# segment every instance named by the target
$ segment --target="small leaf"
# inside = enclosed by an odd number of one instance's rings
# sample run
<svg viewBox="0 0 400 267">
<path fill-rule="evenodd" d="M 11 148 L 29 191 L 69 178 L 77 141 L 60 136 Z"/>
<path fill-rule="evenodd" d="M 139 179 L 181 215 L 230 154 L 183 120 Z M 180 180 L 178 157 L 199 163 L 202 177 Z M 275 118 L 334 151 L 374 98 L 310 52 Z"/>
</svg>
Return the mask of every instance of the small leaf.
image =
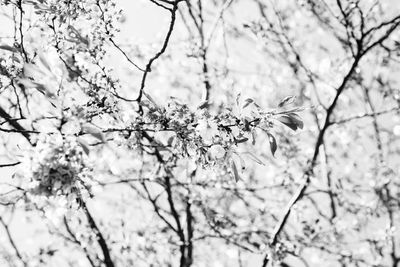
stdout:
<svg viewBox="0 0 400 267">
<path fill-rule="evenodd" d="M 235 180 L 237 183 L 240 179 L 240 177 L 235 163 L 232 159 L 231 164 L 232 172 L 233 172 Z"/>
<path fill-rule="evenodd" d="M 103 142 L 105 142 L 106 141 L 104 136 L 101 130 L 91 125 L 87 124 L 83 125 L 82 125 L 81 129 L 85 134 L 89 134 L 96 138 L 97 139 Z"/>
<path fill-rule="evenodd" d="M 251 132 L 252 138 L 252 145 L 255 145 L 256 143 L 256 132 L 254 131 Z"/>
<path fill-rule="evenodd" d="M 243 109 L 250 105 L 250 104 L 254 102 L 254 101 L 255 100 L 248 98 L 244 101 L 245 103 L 242 107 Z"/>
<path fill-rule="evenodd" d="M 249 131 L 250 129 L 250 123 L 251 119 L 248 117 L 246 117 L 242 119 L 244 124 L 244 129 L 242 130 Z"/>
<path fill-rule="evenodd" d="M 288 113 L 287 115 L 291 118 L 293 122 L 295 122 L 298 128 L 303 129 L 304 125 L 304 124 L 300 116 L 294 113 Z"/>
<path fill-rule="evenodd" d="M 281 101 L 278 105 L 278 107 L 282 107 L 286 105 L 288 105 L 294 102 L 296 98 L 296 96 L 288 96 L 286 97 L 282 100 Z"/>
<path fill-rule="evenodd" d="M 148 100 L 157 108 L 159 109 L 159 107 L 157 103 L 155 101 L 150 95 L 143 91 L 143 95 L 145 95 Z"/>
<path fill-rule="evenodd" d="M 208 100 L 201 102 L 197 108 L 198 109 L 203 109 L 208 107 L 209 105 Z"/>
<path fill-rule="evenodd" d="M 298 128 L 303 129 L 304 125 L 303 120 L 302 122 L 301 117 L 294 113 L 285 113 L 285 115 L 283 115 L 280 117 L 276 119 L 280 121 L 280 122 L 284 124 L 293 130 L 296 131 Z"/>
<path fill-rule="evenodd" d="M 237 139 L 235 137 L 235 142 L 238 143 L 243 143 L 249 140 L 248 138 L 244 137 L 243 138 Z"/>
<path fill-rule="evenodd" d="M 18 52 L 18 49 L 14 47 L 7 45 L 0 45 L 0 49 L 6 50 L 12 52 Z"/>
<path fill-rule="evenodd" d="M 260 109 L 261 108 L 256 102 L 252 103 L 258 108 Z"/>
<path fill-rule="evenodd" d="M 168 146 L 170 146 L 171 147 L 175 139 L 175 136 L 170 136 L 167 141 Z"/>
<path fill-rule="evenodd" d="M 81 146 L 83 150 L 86 154 L 87 155 L 89 155 L 90 151 L 88 143 L 83 139 L 84 138 L 79 137 L 77 139 L 78 142 Z"/>
<path fill-rule="evenodd" d="M 298 127 L 296 121 L 295 121 L 290 117 L 286 115 L 280 117 L 278 117 L 277 120 L 284 124 L 288 127 L 295 131 L 296 131 Z"/>
<path fill-rule="evenodd" d="M 236 103 L 239 108 L 239 102 L 241 95 L 241 93 L 238 93 L 236 97 Z"/>
<path fill-rule="evenodd" d="M 270 149 L 273 156 L 275 157 L 275 153 L 277 149 L 277 143 L 275 138 L 272 134 L 268 133 L 266 134 L 268 134 L 268 138 L 270 146 Z"/>
</svg>

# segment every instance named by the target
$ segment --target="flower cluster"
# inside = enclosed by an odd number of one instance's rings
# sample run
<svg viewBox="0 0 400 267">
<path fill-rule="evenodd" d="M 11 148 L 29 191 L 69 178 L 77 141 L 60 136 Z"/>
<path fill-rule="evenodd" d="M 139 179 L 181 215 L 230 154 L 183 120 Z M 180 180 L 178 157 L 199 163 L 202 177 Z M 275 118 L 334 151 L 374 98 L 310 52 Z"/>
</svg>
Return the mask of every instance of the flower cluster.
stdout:
<svg viewBox="0 0 400 267">
<path fill-rule="evenodd" d="M 146 108 L 144 115 L 136 117 L 130 128 L 125 130 L 130 134 L 135 133 L 133 140 L 137 147 L 143 148 L 143 139 L 147 139 L 152 147 L 156 147 L 160 151 L 170 157 L 168 161 L 172 162 L 171 158 L 175 159 L 186 158 L 193 159 L 197 165 L 204 167 L 223 166 L 228 166 L 232 169 L 233 175 L 237 178 L 236 164 L 234 158 L 242 161 L 236 150 L 237 145 L 250 141 L 255 144 L 257 131 L 266 133 L 271 146 L 271 153 L 275 153 L 277 146 L 275 138 L 271 132 L 275 121 L 279 121 L 293 130 L 303 127 L 299 116 L 294 113 L 301 109 L 264 111 L 253 99 L 247 99 L 240 103 L 233 109 L 222 107 L 220 112 L 213 114 L 207 107 L 207 103 L 201 105 L 194 110 L 190 109 L 188 105 L 180 103 L 177 99 L 172 99 L 164 108 L 158 105 L 149 97 L 150 101 L 143 101 L 142 105 Z M 154 132 L 153 138 L 144 138 L 144 132 Z M 293 101 L 287 98 L 279 108 Z"/>
<path fill-rule="evenodd" d="M 79 142 L 71 137 L 60 137 L 62 136 L 48 136 L 39 141 L 36 146 L 34 155 L 31 160 L 31 167 L 30 171 L 32 182 L 32 188 L 30 192 L 34 194 L 48 196 L 67 196 L 73 199 L 80 199 L 82 188 L 88 189 L 86 181 L 90 178 L 90 170 L 84 156 L 83 150 Z"/>
</svg>

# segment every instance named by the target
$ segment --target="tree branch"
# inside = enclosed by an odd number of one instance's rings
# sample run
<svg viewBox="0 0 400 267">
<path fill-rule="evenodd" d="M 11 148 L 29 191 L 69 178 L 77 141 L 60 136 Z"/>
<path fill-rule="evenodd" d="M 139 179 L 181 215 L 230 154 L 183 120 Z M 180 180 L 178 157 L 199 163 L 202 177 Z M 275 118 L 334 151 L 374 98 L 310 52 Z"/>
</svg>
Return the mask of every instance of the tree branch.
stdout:
<svg viewBox="0 0 400 267">
<path fill-rule="evenodd" d="M 151 70 L 152 65 L 166 50 L 172 34 L 175 24 L 176 16 L 176 12 L 178 9 L 178 3 L 181 1 L 175 1 L 172 8 L 170 11 L 171 13 L 171 19 L 168 31 L 165 38 L 162 46 L 159 52 L 156 53 L 148 62 L 145 68 L 142 78 L 140 87 L 139 94 L 136 100 L 139 104 L 139 113 L 143 115 L 143 110 L 141 105 L 141 101 L 143 96 L 143 94 L 145 87 L 146 80 L 148 73 L 152 71 Z"/>
<path fill-rule="evenodd" d="M 114 267 L 114 264 L 111 258 L 109 249 L 105 239 L 104 239 L 103 235 L 97 225 L 87 207 L 85 202 L 81 199 L 81 205 L 86 216 L 90 227 L 96 235 L 96 239 L 102 251 L 104 258 L 104 264 L 108 267 Z"/>
<path fill-rule="evenodd" d="M 25 261 L 18 248 L 11 234 L 7 224 L 6 224 L 2 218 L 1 216 L 0 218 L 0 223 L 3 225 L 4 229 L 5 230 L 9 241 L 14 250 L 16 255 L 23 265 L 25 267 L 29 266 L 28 265 L 26 261 Z"/>
</svg>

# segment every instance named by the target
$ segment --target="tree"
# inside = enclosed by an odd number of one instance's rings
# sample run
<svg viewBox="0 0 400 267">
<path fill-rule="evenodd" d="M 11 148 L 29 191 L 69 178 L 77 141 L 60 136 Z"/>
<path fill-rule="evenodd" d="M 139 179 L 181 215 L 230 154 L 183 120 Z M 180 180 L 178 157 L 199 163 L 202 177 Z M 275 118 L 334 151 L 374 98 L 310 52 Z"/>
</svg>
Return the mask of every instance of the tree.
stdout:
<svg viewBox="0 0 400 267">
<path fill-rule="evenodd" d="M 399 217 L 400 213 L 399 152 L 399 106 L 398 71 L 400 59 L 400 9 L 395 1 L 352 0 L 302 1 L 233 0 L 215 1 L 193 0 L 147 0 L 122 9 L 124 2 L 107 0 L 65 1 L 41 0 L 3 0 L 0 6 L 5 26 L 0 41 L 0 131 L 1 149 L 0 230 L 0 262 L 6 266 L 264 266 L 320 266 L 323 262 L 333 266 L 400 266 Z M 152 36 L 150 43 L 141 43 L 127 25 L 138 15 L 143 17 L 142 28 L 149 30 L 154 23 L 163 37 Z"/>
</svg>

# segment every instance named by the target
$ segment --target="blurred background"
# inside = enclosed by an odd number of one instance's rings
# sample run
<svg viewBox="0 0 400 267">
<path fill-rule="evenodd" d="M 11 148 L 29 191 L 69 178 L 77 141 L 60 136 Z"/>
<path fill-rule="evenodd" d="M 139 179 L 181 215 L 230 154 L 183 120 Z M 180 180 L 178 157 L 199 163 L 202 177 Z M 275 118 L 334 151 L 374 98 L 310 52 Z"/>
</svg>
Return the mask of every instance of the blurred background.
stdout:
<svg viewBox="0 0 400 267">
<path fill-rule="evenodd" d="M 400 266 L 400 236 L 399 231 L 400 201 L 400 118 L 399 114 L 400 6 L 396 0 L 333 1 L 205 0 L 170 1 L 144 0 L 36 1 L 2 0 L 0 10 L 0 167 L 0 266 L 179 266 L 183 267 L 264 266 L 266 255 L 270 266 Z M 276 120 L 268 131 L 277 138 L 278 149 L 273 157 L 269 135 L 260 129 L 253 133 L 254 141 L 237 144 L 230 150 L 239 169 L 239 182 L 225 165 L 204 168 L 189 157 L 180 157 L 169 140 L 169 135 L 155 128 L 148 132 L 154 142 L 127 130 L 139 120 L 137 98 L 141 91 L 145 68 L 154 59 L 145 79 L 144 99 L 166 109 L 181 102 L 196 116 L 196 108 L 207 100 L 210 118 L 232 113 L 240 119 L 282 110 L 278 105 L 286 96 L 295 96 L 296 100 L 283 110 L 299 107 L 304 127 L 295 131 Z M 49 141 L 56 132 L 66 136 L 82 136 L 83 148 L 91 151 L 84 156 L 86 171 L 90 171 L 84 205 L 70 207 L 71 199 L 33 194 L 30 188 L 37 164 L 48 166 L 56 157 L 48 157 L 53 143 Z M 290 214 L 276 241 L 272 240 L 291 200 L 306 179 L 307 185 L 299 200 L 291 206 Z M 156 156 L 161 143 L 172 149 L 160 152 L 167 160 L 162 165 Z M 167 182 L 159 169 L 168 163 L 171 181 Z M 244 106 L 247 100 L 258 105 Z M 97 130 L 83 126 L 89 124 Z M 184 116 L 183 107 L 178 113 Z"/>
</svg>

